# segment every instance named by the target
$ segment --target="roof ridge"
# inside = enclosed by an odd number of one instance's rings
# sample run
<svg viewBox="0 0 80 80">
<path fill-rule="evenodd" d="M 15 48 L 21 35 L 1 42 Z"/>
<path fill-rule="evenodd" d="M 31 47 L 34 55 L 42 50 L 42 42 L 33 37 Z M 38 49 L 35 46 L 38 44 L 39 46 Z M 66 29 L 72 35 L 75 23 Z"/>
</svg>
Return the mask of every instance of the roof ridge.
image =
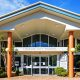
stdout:
<svg viewBox="0 0 80 80">
<path fill-rule="evenodd" d="M 60 8 L 56 6 L 54 6 L 50 4 L 40 1 L 37 2 L 24 7 L 13 11 L 4 15 L 0 16 L 0 19 L 4 18 L 8 16 L 10 16 L 17 13 L 23 11 L 21 10 L 25 10 L 29 8 L 40 4 L 45 5 L 52 8 L 63 11 L 67 13 L 69 13 L 73 15 L 79 16 L 80 18 L 80 15 L 76 13 L 66 10 L 62 8 Z"/>
</svg>

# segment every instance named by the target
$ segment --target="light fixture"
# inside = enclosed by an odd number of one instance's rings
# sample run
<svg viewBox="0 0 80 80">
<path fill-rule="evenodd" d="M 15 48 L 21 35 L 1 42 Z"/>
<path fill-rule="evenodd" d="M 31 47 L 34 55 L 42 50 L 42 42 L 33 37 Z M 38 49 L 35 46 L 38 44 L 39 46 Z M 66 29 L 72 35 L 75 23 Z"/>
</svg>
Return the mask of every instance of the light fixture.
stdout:
<svg viewBox="0 0 80 80">
<path fill-rule="evenodd" d="M 5 50 L 6 52 L 9 51 L 9 48 L 6 48 Z"/>
<path fill-rule="evenodd" d="M 75 52 L 75 48 L 71 48 L 71 52 Z"/>
</svg>

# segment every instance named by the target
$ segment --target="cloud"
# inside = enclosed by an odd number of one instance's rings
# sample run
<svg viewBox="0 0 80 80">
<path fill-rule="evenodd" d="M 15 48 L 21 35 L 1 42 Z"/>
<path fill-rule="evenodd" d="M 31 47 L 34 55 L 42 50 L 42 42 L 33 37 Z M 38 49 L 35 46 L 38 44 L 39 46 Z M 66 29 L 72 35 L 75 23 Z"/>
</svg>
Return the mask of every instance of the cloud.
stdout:
<svg viewBox="0 0 80 80">
<path fill-rule="evenodd" d="M 13 2 L 15 6 L 16 6 L 21 8 L 30 4 L 29 1 L 25 0 L 14 0 Z"/>
<path fill-rule="evenodd" d="M 0 17 L 2 15 L 10 12 L 23 7 L 29 5 L 29 2 L 24 0 L 0 0 Z"/>
</svg>

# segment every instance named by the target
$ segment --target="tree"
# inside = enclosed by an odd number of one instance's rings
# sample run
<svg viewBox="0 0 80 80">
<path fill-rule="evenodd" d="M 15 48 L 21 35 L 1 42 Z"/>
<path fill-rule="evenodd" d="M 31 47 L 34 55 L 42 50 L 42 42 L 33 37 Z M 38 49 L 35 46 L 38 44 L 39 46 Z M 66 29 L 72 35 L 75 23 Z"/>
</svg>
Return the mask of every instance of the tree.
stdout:
<svg viewBox="0 0 80 80">
<path fill-rule="evenodd" d="M 7 44 L 6 47 L 4 42 L 1 42 L 4 40 L 3 35 L 0 35 L 0 41 L 1 45 L 0 43 L 1 47 L 0 45 L 0 51 L 1 55 L 0 56 L 4 57 L 2 58 L 4 62 L 5 68 L 6 71 L 6 66 L 7 58 L 6 49 L 5 51 Z M 0 61 L 1 63 L 1 58 Z"/>
<path fill-rule="evenodd" d="M 2 58 L 4 62 L 5 71 L 6 71 L 7 59 L 7 51 L 6 53 L 7 43 L 6 46 L 4 42 L 1 42 L 4 40 L 3 35 L 0 35 L 1 49 L 0 47 L 1 52 L 1 56 L 4 58 Z M 14 53 L 14 45 L 12 45 L 12 53 Z M 0 57 L 0 61 L 1 63 L 1 59 Z"/>
<path fill-rule="evenodd" d="M 75 52 L 80 52 L 80 44 L 77 44 L 75 48 Z"/>
<path fill-rule="evenodd" d="M 2 56 L 1 49 L 2 51 L 1 46 L 1 41 L 4 39 L 2 35 L 0 35 L 0 68 L 1 66 L 1 54 Z"/>
<path fill-rule="evenodd" d="M 75 63 L 76 67 L 79 67 L 80 69 L 80 57 L 79 59 L 80 56 L 75 56 Z M 75 53 L 79 53 L 80 51 L 80 44 L 77 44 L 75 48 Z"/>
</svg>

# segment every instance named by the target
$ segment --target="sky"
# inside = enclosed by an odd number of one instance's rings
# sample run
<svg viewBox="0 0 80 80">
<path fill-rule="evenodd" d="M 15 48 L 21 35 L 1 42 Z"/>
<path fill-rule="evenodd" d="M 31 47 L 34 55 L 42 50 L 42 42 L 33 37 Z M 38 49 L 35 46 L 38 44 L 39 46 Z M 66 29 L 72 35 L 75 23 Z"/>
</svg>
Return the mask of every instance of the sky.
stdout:
<svg viewBox="0 0 80 80">
<path fill-rule="evenodd" d="M 34 3 L 40 1 L 53 5 L 67 10 L 80 14 L 80 0 L 0 0 L 0 16 L 5 15 L 7 13 L 9 13 L 13 11 L 24 7 Z"/>
</svg>

